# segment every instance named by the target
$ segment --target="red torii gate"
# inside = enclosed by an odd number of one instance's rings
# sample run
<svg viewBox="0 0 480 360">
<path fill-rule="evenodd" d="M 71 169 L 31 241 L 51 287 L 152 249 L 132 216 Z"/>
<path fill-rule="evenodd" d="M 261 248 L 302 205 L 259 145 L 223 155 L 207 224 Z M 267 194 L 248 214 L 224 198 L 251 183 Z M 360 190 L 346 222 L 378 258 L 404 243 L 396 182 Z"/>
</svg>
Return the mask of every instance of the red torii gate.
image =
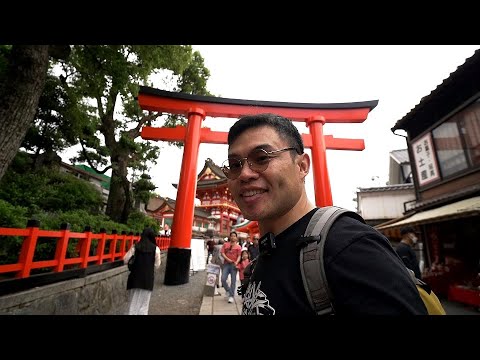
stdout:
<svg viewBox="0 0 480 360">
<path fill-rule="evenodd" d="M 194 95 L 166 91 L 141 86 L 137 100 L 141 109 L 183 115 L 189 120 L 186 127 L 165 128 L 143 127 L 141 137 L 148 140 L 184 141 L 184 149 L 171 234 L 171 245 L 168 251 L 164 283 L 168 285 L 177 285 L 189 282 L 192 227 L 197 180 L 197 170 L 198 152 L 200 143 L 227 144 L 227 133 L 214 131 L 200 126 L 206 117 L 238 118 L 242 116 L 269 112 L 283 116 L 295 121 L 304 121 L 310 130 L 310 134 L 302 134 L 305 147 L 311 149 L 316 205 L 320 207 L 333 204 L 326 160 L 326 149 L 349 150 L 364 150 L 364 139 L 343 139 L 323 134 L 323 124 L 328 123 L 362 123 L 376 106 L 379 100 L 360 102 L 326 104 L 278 102 L 246 100 Z"/>
</svg>

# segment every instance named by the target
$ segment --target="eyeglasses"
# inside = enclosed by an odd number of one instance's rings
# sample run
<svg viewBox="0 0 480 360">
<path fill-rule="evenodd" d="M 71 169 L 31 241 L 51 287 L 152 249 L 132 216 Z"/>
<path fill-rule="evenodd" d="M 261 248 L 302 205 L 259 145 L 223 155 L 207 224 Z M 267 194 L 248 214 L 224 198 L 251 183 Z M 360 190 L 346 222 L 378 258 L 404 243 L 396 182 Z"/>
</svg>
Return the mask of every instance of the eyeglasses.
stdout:
<svg viewBox="0 0 480 360">
<path fill-rule="evenodd" d="M 222 170 L 228 179 L 234 180 L 240 176 L 245 161 L 249 164 L 250 169 L 258 173 L 265 171 L 267 168 L 271 159 L 275 157 L 275 155 L 285 151 L 289 151 L 293 150 L 299 152 L 296 148 L 292 147 L 288 147 L 283 149 L 271 151 L 267 151 L 263 149 L 256 149 L 249 153 L 247 157 L 243 158 L 232 158 L 225 160 L 222 164 Z"/>
</svg>

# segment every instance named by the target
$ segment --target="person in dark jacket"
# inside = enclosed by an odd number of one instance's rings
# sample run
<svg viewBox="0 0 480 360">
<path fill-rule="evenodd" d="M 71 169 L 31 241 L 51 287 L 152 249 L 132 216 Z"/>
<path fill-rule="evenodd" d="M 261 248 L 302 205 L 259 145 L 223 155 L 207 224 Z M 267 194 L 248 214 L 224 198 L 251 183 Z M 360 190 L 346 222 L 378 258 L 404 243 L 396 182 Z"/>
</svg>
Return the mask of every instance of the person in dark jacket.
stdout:
<svg viewBox="0 0 480 360">
<path fill-rule="evenodd" d="M 421 279 L 421 274 L 417 257 L 413 248 L 416 244 L 418 240 L 415 229 L 410 226 L 405 226 L 400 229 L 400 233 L 402 237 L 402 239 L 396 248 L 396 251 L 406 266 L 413 271 L 418 279 Z"/>
<path fill-rule="evenodd" d="M 253 242 L 248 248 L 249 255 L 249 259 L 252 261 L 253 260 L 258 256 L 259 252 L 259 242 L 258 244 L 259 239 L 258 235 L 255 235 L 253 241 Z"/>
<path fill-rule="evenodd" d="M 311 170 L 310 155 L 304 151 L 302 136 L 291 120 L 276 114 L 256 114 L 242 117 L 230 128 L 228 136 L 228 159 L 222 163 L 222 169 L 228 180 L 228 187 L 234 200 L 245 218 L 258 222 L 260 233 L 260 252 L 244 294 L 242 315 L 315 315 L 307 297 L 302 279 L 299 256 L 300 252 L 297 242 L 305 232 L 308 223 L 317 208 L 306 196 L 305 179 Z M 333 307 L 335 315 L 428 315 L 427 310 L 408 271 L 386 237 L 370 226 L 350 217 L 342 216 L 331 226 L 324 248 L 325 271 L 332 294 Z M 267 234 L 270 242 L 262 241 Z"/>
<path fill-rule="evenodd" d="M 213 252 L 215 244 L 215 243 L 213 239 L 214 238 L 210 238 L 206 243 L 207 253 L 206 266 L 209 262 L 209 260 L 212 255 L 213 257 Z"/>
<path fill-rule="evenodd" d="M 141 235 L 140 241 L 131 247 L 124 257 L 124 264 L 127 264 L 131 257 L 135 255 L 135 259 L 127 280 L 128 302 L 128 315 L 148 315 L 149 304 L 154 284 L 154 270 L 159 268 L 161 261 L 161 255 L 159 247 L 156 244 L 156 234 L 152 228 L 145 228 Z"/>
</svg>

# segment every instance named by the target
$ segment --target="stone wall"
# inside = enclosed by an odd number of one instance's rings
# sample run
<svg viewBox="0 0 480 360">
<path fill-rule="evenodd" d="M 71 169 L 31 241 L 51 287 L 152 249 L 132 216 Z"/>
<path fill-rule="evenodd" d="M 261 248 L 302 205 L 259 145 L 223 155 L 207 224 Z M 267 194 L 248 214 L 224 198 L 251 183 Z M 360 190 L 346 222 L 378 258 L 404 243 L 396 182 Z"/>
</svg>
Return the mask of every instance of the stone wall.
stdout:
<svg viewBox="0 0 480 360">
<path fill-rule="evenodd" d="M 128 299 L 126 288 L 128 273 L 127 266 L 120 266 L 109 270 L 89 275 L 84 278 L 69 280 L 7 295 L 0 297 L 0 315 L 111 315 L 124 314 Z M 162 265 L 156 272 L 156 279 L 164 270 L 166 259 L 166 254 L 162 254 Z"/>
</svg>

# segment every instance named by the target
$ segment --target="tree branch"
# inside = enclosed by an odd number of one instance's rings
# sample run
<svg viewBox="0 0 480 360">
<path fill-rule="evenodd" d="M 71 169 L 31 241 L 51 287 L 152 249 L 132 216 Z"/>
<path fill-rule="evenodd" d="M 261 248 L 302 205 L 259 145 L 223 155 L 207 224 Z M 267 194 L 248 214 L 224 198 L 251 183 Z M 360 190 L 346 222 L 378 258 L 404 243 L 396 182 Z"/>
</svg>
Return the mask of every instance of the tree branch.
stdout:
<svg viewBox="0 0 480 360">
<path fill-rule="evenodd" d="M 82 139 L 80 139 L 80 143 L 82 148 L 82 152 L 86 161 L 87 161 L 88 165 L 98 173 L 100 174 L 104 174 L 107 171 L 112 168 L 112 165 L 107 166 L 104 170 L 100 171 L 97 169 L 91 161 L 88 155 L 88 153 L 84 146 Z"/>
<path fill-rule="evenodd" d="M 162 113 L 154 112 L 149 111 L 148 115 L 145 115 L 141 118 L 136 127 L 126 132 L 126 134 L 130 139 L 134 139 L 140 135 L 141 129 L 146 123 L 150 123 L 158 117 L 162 115 Z"/>
</svg>

